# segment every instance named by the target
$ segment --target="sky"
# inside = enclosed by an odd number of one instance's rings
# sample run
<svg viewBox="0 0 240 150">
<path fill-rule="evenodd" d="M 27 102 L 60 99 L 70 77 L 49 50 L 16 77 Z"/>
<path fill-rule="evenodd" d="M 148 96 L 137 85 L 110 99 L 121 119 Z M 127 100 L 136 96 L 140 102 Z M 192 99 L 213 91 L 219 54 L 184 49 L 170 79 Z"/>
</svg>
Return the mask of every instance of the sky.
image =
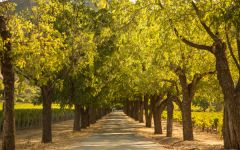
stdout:
<svg viewBox="0 0 240 150">
<path fill-rule="evenodd" d="M 134 3 L 137 1 L 135 0 L 128 0 Z"/>
</svg>

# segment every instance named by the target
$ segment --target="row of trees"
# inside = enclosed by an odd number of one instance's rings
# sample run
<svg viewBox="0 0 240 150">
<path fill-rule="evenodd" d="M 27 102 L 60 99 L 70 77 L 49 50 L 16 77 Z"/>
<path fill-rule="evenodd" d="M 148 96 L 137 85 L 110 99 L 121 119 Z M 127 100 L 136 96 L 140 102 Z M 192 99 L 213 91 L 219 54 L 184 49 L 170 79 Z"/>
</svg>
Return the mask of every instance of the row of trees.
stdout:
<svg viewBox="0 0 240 150">
<path fill-rule="evenodd" d="M 14 13 L 12 4 L 8 2 L 0 3 L 1 25 L 0 24 L 2 51 L 1 64 L 5 94 L 5 122 L 9 123 L 4 126 L 7 139 L 14 141 L 13 106 L 14 72 L 41 89 L 41 97 L 43 104 L 43 142 L 51 142 L 51 125 L 49 121 L 51 117 L 51 103 L 55 101 L 64 105 L 75 105 L 76 119 L 81 109 L 103 106 L 121 101 L 128 106 L 124 108 L 126 113 L 136 118 L 139 110 L 139 119 L 141 122 L 145 107 L 146 126 L 151 126 L 151 117 L 153 116 L 155 128 L 155 133 L 161 133 L 161 113 L 167 106 L 170 126 L 172 121 L 173 101 L 177 104 L 182 114 L 184 140 L 193 140 L 193 131 L 191 115 L 191 107 L 193 99 L 207 99 L 212 102 L 224 103 L 224 121 L 223 132 L 225 148 L 240 148 L 239 114 L 239 49 L 239 10 L 240 3 L 236 0 L 197 1 L 185 0 L 139 0 L 135 1 L 123 0 L 70 1 L 64 0 L 53 0 L 46 2 L 40 1 L 31 8 L 20 13 Z M 167 134 L 171 135 L 171 125 Z M 76 129 L 79 127 L 76 120 Z"/>
<path fill-rule="evenodd" d="M 232 148 L 239 149 L 240 142 L 239 138 L 240 132 L 238 128 L 239 124 L 239 100 L 238 96 L 239 76 L 239 20 L 239 2 L 234 0 L 218 1 L 192 1 L 184 0 L 178 1 L 152 0 L 144 1 L 139 0 L 134 2 L 124 1 L 119 2 L 115 1 L 111 1 L 110 6 L 110 11 L 114 12 L 113 16 L 119 19 L 117 21 L 119 27 L 117 31 L 119 34 L 116 43 L 118 48 L 112 56 L 113 57 L 108 59 L 108 64 L 105 72 L 111 72 L 109 76 L 111 82 L 109 84 L 110 89 L 116 98 L 122 99 L 126 105 L 125 112 L 129 115 L 137 118 L 137 111 L 142 117 L 143 102 L 145 98 L 145 106 L 146 119 L 148 123 L 152 113 L 155 126 L 155 133 L 161 133 L 161 129 L 157 127 L 161 125 L 160 118 L 162 110 L 166 107 L 169 109 L 169 117 L 172 112 L 172 102 L 176 102 L 182 113 L 183 135 L 183 140 L 193 140 L 193 132 L 191 112 L 192 101 L 196 98 L 201 99 L 207 99 L 210 101 L 223 101 L 224 107 L 223 133 L 224 141 L 224 147 L 227 149 Z M 131 113 L 127 112 L 131 109 Z"/>
<path fill-rule="evenodd" d="M 52 113 L 51 106 L 53 102 L 60 103 L 62 107 L 67 106 L 74 106 L 74 110 L 75 114 L 73 128 L 74 131 L 80 131 L 81 127 L 87 127 L 91 123 L 95 123 L 97 119 L 109 112 L 109 104 L 100 93 L 101 89 L 97 76 L 96 70 L 102 66 L 98 66 L 109 53 L 103 54 L 108 48 L 108 43 L 112 42 L 113 36 L 111 33 L 112 28 L 110 22 L 111 14 L 97 2 L 88 3 L 83 1 L 63 1 L 53 0 L 49 1 L 39 0 L 23 6 L 19 9 L 14 9 L 18 2 L 14 3 L 6 1 L 0 3 L 0 22 L 1 44 L 1 65 L 4 89 L 4 115 L 3 136 L 2 149 L 7 150 L 15 149 L 15 134 L 14 111 L 14 85 L 16 77 L 28 82 L 31 85 L 40 88 L 40 96 L 39 101 L 43 104 L 42 117 L 42 142 L 47 143 L 52 142 Z"/>
</svg>

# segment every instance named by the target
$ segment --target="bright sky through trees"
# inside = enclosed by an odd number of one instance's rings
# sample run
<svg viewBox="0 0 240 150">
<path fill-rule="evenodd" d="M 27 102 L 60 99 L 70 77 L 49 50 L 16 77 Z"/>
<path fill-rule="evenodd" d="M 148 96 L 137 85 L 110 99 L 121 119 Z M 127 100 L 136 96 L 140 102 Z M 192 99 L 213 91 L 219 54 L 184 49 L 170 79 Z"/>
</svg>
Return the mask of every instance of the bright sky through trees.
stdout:
<svg viewBox="0 0 240 150">
<path fill-rule="evenodd" d="M 134 3 L 137 1 L 135 0 L 128 0 Z"/>
<path fill-rule="evenodd" d="M 183 140 L 194 140 L 193 129 L 196 125 L 192 118 L 193 105 L 201 106 L 203 111 L 215 112 L 221 112 L 224 119 L 213 119 L 217 130 L 222 128 L 225 149 L 240 149 L 240 111 L 240 23 L 239 19 L 240 13 L 240 0 L 215 0 L 211 1 L 189 0 L 86 0 L 79 1 L 75 0 L 35 0 L 32 6 L 29 0 L 0 0 L 0 65 L 2 77 L 0 84 L 0 100 L 4 100 L 3 119 L 3 134 L 2 150 L 14 150 L 15 138 L 14 102 L 18 100 L 20 91 L 26 91 L 22 88 L 18 90 L 19 85 L 29 84 L 39 90 L 35 101 L 43 104 L 42 117 L 42 143 L 52 143 L 52 131 L 51 127 L 52 117 L 52 103 L 58 103 L 62 105 L 74 106 L 74 121 L 73 130 L 80 130 L 81 116 L 93 116 L 92 122 L 96 122 L 96 115 L 100 111 L 118 106 L 124 109 L 127 114 L 136 120 L 145 113 L 146 126 L 150 127 L 153 118 L 155 134 L 162 134 L 161 114 L 166 107 L 169 120 L 167 136 L 172 135 L 173 103 L 177 105 L 181 115 L 183 128 Z"/>
</svg>

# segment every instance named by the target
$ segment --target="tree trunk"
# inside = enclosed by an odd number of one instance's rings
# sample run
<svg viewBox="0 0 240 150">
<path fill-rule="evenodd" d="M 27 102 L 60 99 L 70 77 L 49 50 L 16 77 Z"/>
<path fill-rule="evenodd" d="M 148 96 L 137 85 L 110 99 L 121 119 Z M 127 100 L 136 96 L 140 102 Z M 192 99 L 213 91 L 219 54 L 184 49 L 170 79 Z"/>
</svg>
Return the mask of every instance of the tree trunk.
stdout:
<svg viewBox="0 0 240 150">
<path fill-rule="evenodd" d="M 89 106 L 88 113 L 90 125 L 91 124 L 93 123 L 93 115 L 92 106 Z"/>
<path fill-rule="evenodd" d="M 129 116 L 129 101 L 130 100 L 126 99 L 124 107 L 124 111 L 127 116 Z"/>
<path fill-rule="evenodd" d="M 14 150 L 15 148 L 15 129 L 14 108 L 14 81 L 15 83 L 14 71 L 12 61 L 12 47 L 10 42 L 6 42 L 6 40 L 11 37 L 10 33 L 11 32 L 7 31 L 7 26 L 5 20 L 3 16 L 0 16 L 0 32 L 2 40 L 3 41 L 5 42 L 4 45 L 4 50 L 2 50 L 0 54 L 1 56 L 1 71 L 3 78 L 4 91 L 4 95 L 3 97 L 5 102 L 4 102 L 3 123 L 3 136 L 2 149 L 5 150 Z"/>
<path fill-rule="evenodd" d="M 157 106 L 157 105 L 161 100 L 161 96 L 155 96 L 151 97 L 151 106 L 153 114 L 154 124 L 154 134 L 161 134 L 163 133 L 162 129 L 161 118 L 161 113 L 163 112 L 160 112 L 160 108 L 159 106 L 161 105 Z"/>
<path fill-rule="evenodd" d="M 129 114 L 130 112 L 129 116 L 132 118 L 134 118 L 134 108 L 133 101 L 131 101 L 129 102 L 130 106 L 129 104 L 129 112 L 130 110 Z"/>
<path fill-rule="evenodd" d="M 167 135 L 165 136 L 170 137 L 172 137 L 172 133 L 173 123 L 173 112 L 174 106 L 171 100 L 169 99 L 167 103 Z"/>
<path fill-rule="evenodd" d="M 151 128 L 152 124 L 152 112 L 149 105 L 149 101 L 148 103 L 149 100 L 147 96 L 145 96 L 144 99 L 144 103 L 145 115 L 146 127 Z"/>
<path fill-rule="evenodd" d="M 48 143 L 52 142 L 52 113 L 51 106 L 52 102 L 52 98 L 51 93 L 52 95 L 51 85 L 49 84 L 41 87 L 41 92 L 43 104 L 42 117 L 42 142 L 44 143 Z"/>
<path fill-rule="evenodd" d="M 224 114 L 223 127 L 224 147 L 226 149 L 240 149 L 240 118 L 240 110 L 239 112 L 240 104 L 240 85 L 239 80 L 235 90 L 234 85 L 234 84 L 230 71 L 228 63 L 226 56 L 226 47 L 225 43 L 219 41 L 219 42 L 215 43 L 213 49 L 215 52 L 216 62 L 217 76 L 224 95 Z"/>
<path fill-rule="evenodd" d="M 192 123 L 191 108 L 191 102 L 188 101 L 190 100 L 183 100 L 182 105 L 182 116 L 183 132 L 183 140 L 193 140 L 193 130 Z"/>
<path fill-rule="evenodd" d="M 96 123 L 96 112 L 94 107 L 92 106 L 90 106 L 89 109 L 88 113 L 90 124 L 92 124 Z"/>
<path fill-rule="evenodd" d="M 134 120 L 137 121 L 138 121 L 139 117 L 139 105 L 138 101 L 134 101 Z"/>
<path fill-rule="evenodd" d="M 144 110 L 143 105 L 143 101 L 141 99 L 139 102 L 139 114 L 138 118 L 140 119 L 138 119 L 140 123 L 141 123 L 145 122 L 143 120 L 143 108 Z"/>
<path fill-rule="evenodd" d="M 146 125 L 146 127 L 151 128 L 152 126 L 152 114 L 151 110 L 148 109 L 146 110 L 145 111 Z"/>
<path fill-rule="evenodd" d="M 182 105 L 182 115 L 183 133 L 183 140 L 187 140 L 189 141 L 193 140 L 193 132 L 191 112 L 191 103 L 194 96 L 194 94 L 195 90 L 194 90 L 196 85 L 192 83 L 190 84 L 187 83 L 187 79 L 185 73 L 181 73 L 179 76 L 180 81 L 182 89 L 183 96 Z"/>
<path fill-rule="evenodd" d="M 81 122 L 81 128 L 87 128 L 87 119 L 86 110 L 85 112 L 84 107 L 81 107 L 81 115 L 82 113 Z"/>
<path fill-rule="evenodd" d="M 95 113 L 96 111 L 96 122 L 99 118 L 100 120 L 101 113 L 100 108 L 96 108 L 95 111 L 96 109 Z"/>
<path fill-rule="evenodd" d="M 73 131 L 80 131 L 81 129 L 81 105 L 79 104 L 75 104 L 74 117 L 74 122 Z"/>
<path fill-rule="evenodd" d="M 90 120 L 89 111 L 89 107 L 86 107 L 85 111 L 86 123 L 86 127 L 89 127 L 90 125 Z"/>
<path fill-rule="evenodd" d="M 192 47 L 198 48 L 200 49 L 207 50 L 214 54 L 216 59 L 216 63 L 217 77 L 220 85 L 223 92 L 224 98 L 224 113 L 223 126 L 224 148 L 227 149 L 240 149 L 240 128 L 239 130 L 240 124 L 240 110 L 239 112 L 240 104 L 240 77 L 239 77 L 237 85 L 235 87 L 233 78 L 230 69 L 228 62 L 226 51 L 226 44 L 220 39 L 218 35 L 213 33 L 210 28 L 204 21 L 200 19 L 202 25 L 205 29 L 207 33 L 214 41 L 214 42 L 211 47 L 204 45 L 200 45 L 193 43 L 178 35 L 176 28 L 174 28 L 175 34 L 186 44 Z M 235 26 L 237 30 L 237 42 L 238 60 L 236 60 L 236 64 L 239 65 L 240 51 L 239 31 L 239 27 Z M 198 16 L 199 17 L 201 16 L 199 11 L 198 8 L 194 2 L 192 4 L 194 9 Z M 240 69 L 238 69 L 239 73 L 240 76 Z M 230 46 L 229 45 L 229 50 L 231 50 Z"/>
<path fill-rule="evenodd" d="M 159 113 L 159 110 L 155 108 L 155 110 L 153 110 L 153 114 L 154 124 L 154 134 L 161 134 L 164 132 L 162 132 L 161 117 Z"/>
</svg>

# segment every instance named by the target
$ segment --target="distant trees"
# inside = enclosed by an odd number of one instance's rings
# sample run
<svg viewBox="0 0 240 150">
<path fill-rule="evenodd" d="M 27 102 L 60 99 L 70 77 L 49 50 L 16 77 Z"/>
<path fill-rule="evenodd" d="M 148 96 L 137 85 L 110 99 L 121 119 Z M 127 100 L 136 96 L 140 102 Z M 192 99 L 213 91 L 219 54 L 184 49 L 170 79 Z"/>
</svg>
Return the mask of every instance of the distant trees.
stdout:
<svg viewBox="0 0 240 150">
<path fill-rule="evenodd" d="M 5 90 L 4 91 L 5 103 L 4 107 L 5 114 L 3 149 L 14 149 L 14 137 L 15 133 L 14 122 L 14 71 L 19 77 L 27 79 L 32 84 L 39 87 L 41 91 L 40 95 L 43 104 L 42 119 L 43 130 L 42 141 L 44 143 L 52 142 L 51 120 L 51 106 L 52 102 L 62 100 L 57 98 L 55 91 L 62 92 L 64 88 L 67 92 L 61 98 L 65 97 L 68 105 L 75 104 L 76 112 L 74 129 L 79 130 L 79 126 L 80 112 L 92 113 L 89 118 L 92 124 L 103 115 L 107 113 L 104 104 L 95 103 L 94 105 L 100 105 L 92 110 L 93 105 L 89 101 L 94 98 L 94 93 L 87 88 L 95 88 L 90 84 L 94 84 L 90 76 L 93 72 L 91 70 L 96 52 L 96 45 L 103 37 L 99 36 L 102 29 L 105 16 L 107 11 L 99 10 L 100 13 L 85 5 L 83 2 L 59 1 L 52 0 L 47 3 L 42 0 L 38 0 L 28 11 L 24 10 L 18 13 L 12 13 L 13 3 L 8 2 L 0 3 L 1 9 L 0 15 L 1 17 L 1 45 L 3 42 L 2 57 L 2 72 Z M 85 95 L 90 95 L 84 97 L 78 93 Z M 96 116 L 93 120 L 91 115 Z M 90 71 L 81 71 L 84 69 Z"/>
<path fill-rule="evenodd" d="M 205 76 L 207 74 L 212 74 L 216 71 L 218 81 L 224 96 L 224 142 L 225 148 L 239 148 L 239 143 L 238 134 L 240 133 L 237 128 L 239 122 L 232 120 L 237 120 L 239 112 L 235 109 L 238 107 L 238 72 L 238 58 L 239 40 L 238 21 L 235 20 L 238 15 L 239 2 L 230 0 L 222 2 L 218 1 L 211 2 L 179 1 L 163 1 L 152 2 L 154 1 L 138 1 L 134 4 L 136 9 L 132 14 L 123 14 L 131 17 L 130 21 L 132 25 L 128 26 L 129 36 L 126 41 L 131 41 L 128 39 L 135 39 L 130 42 L 124 43 L 125 49 L 131 49 L 130 55 L 138 48 L 138 53 L 135 53 L 132 62 L 137 62 L 138 59 L 142 64 L 141 56 L 144 56 L 144 48 L 147 52 L 160 49 L 158 53 L 163 55 L 158 67 L 154 67 L 154 72 L 159 67 L 164 75 L 158 79 L 165 78 L 174 80 L 181 91 L 179 97 L 182 101 L 183 124 L 188 125 L 183 127 L 185 140 L 193 140 L 191 125 L 191 103 L 195 94 L 197 89 L 206 88 L 214 88 L 214 86 L 206 87 L 202 87 L 203 84 L 197 84 L 204 75 L 204 80 L 215 84 L 213 78 Z M 168 72 L 165 74 L 164 70 L 170 70 L 176 74 L 172 76 Z M 147 92 L 150 97 L 155 95 L 152 90 Z M 152 27 L 160 29 L 159 32 L 153 32 Z M 134 44 L 137 41 L 145 41 L 138 44 Z M 146 90 L 147 84 L 141 84 Z M 150 58 L 155 64 L 158 61 Z M 208 98 L 211 99 L 210 95 L 214 98 L 217 97 L 210 94 Z M 135 92 L 138 93 L 138 88 L 134 88 Z M 159 83 L 157 80 L 157 75 L 154 83 Z M 194 48 L 200 50 L 205 51 L 194 51 Z M 131 8 L 130 4 L 125 8 Z M 153 43 L 156 40 L 158 44 Z M 141 76 L 140 73 L 136 76 Z M 158 34 L 160 36 L 155 38 Z M 144 81 L 146 78 L 142 78 Z M 146 56 L 151 56 L 150 54 Z"/>
<path fill-rule="evenodd" d="M 145 114 L 146 127 L 151 127 L 151 121 L 154 120 L 155 134 L 162 134 L 161 119 L 161 114 L 166 109 L 168 113 L 168 128 L 167 136 L 172 136 L 172 127 L 173 103 L 176 103 L 182 113 L 183 129 L 183 140 L 193 140 L 193 133 L 191 113 L 192 104 L 199 106 L 205 111 L 209 104 L 215 103 L 220 104 L 224 98 L 224 142 L 225 148 L 240 148 L 239 115 L 239 52 L 240 48 L 239 31 L 239 2 L 234 0 L 218 1 L 191 1 L 139 0 L 134 3 L 127 0 L 99 1 L 66 1 L 50 0 L 47 4 L 44 0 L 40 0 L 30 9 L 17 14 L 12 13 L 14 6 L 8 2 L 0 3 L 1 60 L 1 66 L 3 78 L 5 102 L 5 122 L 10 123 L 11 129 L 6 126 L 4 132 L 5 137 L 10 136 L 3 144 L 5 149 L 14 149 L 14 147 L 6 148 L 9 142 L 14 145 L 13 103 L 14 99 L 14 72 L 20 77 L 28 80 L 31 84 L 40 88 L 43 107 L 43 131 L 42 142 L 47 143 L 52 141 L 51 128 L 51 102 L 57 102 L 63 105 L 74 106 L 75 116 L 73 130 L 79 131 L 82 127 L 86 127 L 108 111 L 104 108 L 119 102 L 124 104 L 124 112 L 142 123 Z"/>
</svg>

